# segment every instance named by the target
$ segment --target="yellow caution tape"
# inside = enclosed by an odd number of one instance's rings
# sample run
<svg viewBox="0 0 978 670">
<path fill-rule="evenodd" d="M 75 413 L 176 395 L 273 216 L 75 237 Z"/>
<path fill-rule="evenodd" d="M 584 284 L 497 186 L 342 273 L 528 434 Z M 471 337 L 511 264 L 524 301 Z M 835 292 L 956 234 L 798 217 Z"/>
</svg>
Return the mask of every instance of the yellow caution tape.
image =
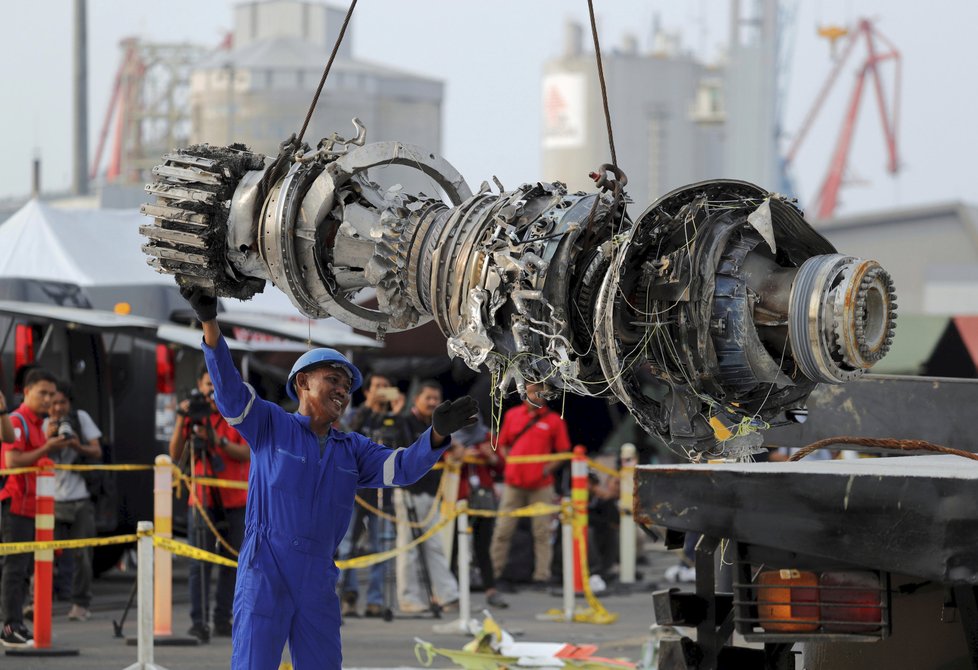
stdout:
<svg viewBox="0 0 978 670">
<path fill-rule="evenodd" d="M 607 611 L 594 594 L 590 584 L 590 577 L 586 547 L 583 540 L 585 529 L 583 518 L 573 513 L 573 506 L 569 503 L 563 503 L 561 507 L 561 517 L 563 522 L 572 521 L 573 535 L 579 547 L 581 571 L 582 588 L 589 607 L 585 609 L 576 608 L 572 616 L 573 622 L 599 624 L 603 625 L 614 623 L 618 618 L 618 614 Z M 564 621 L 564 612 L 556 608 L 547 610 L 546 615 L 556 621 Z"/>
<path fill-rule="evenodd" d="M 98 538 L 79 539 L 67 540 L 57 540 L 41 542 L 28 542 L 0 543 L 0 556 L 27 553 L 44 550 L 73 549 L 87 547 L 129 543 L 137 541 L 137 534 Z"/>
<path fill-rule="evenodd" d="M 551 454 L 530 455 L 518 456 L 510 456 L 506 458 L 506 463 L 511 464 L 539 463 L 572 460 L 574 455 L 568 451 L 563 453 Z"/>
<path fill-rule="evenodd" d="M 248 490 L 248 482 L 244 481 L 237 481 L 206 477 L 193 477 L 194 484 L 212 487 L 244 490 Z M 180 476 L 189 482 L 189 478 L 183 475 Z"/>
<path fill-rule="evenodd" d="M 408 551 L 418 545 L 428 540 L 445 526 L 456 518 L 457 513 L 453 512 L 452 514 L 439 520 L 435 524 L 419 537 L 404 545 L 391 550 L 344 560 L 339 560 L 334 563 L 340 569 L 355 569 L 367 567 L 386 561 Z"/>
<path fill-rule="evenodd" d="M 620 477 L 621 472 L 612 468 L 590 459 L 588 459 L 588 466 L 592 469 L 616 478 Z"/>
<path fill-rule="evenodd" d="M 0 469 L 0 476 L 10 476 L 29 473 L 34 473 L 39 472 L 42 468 L 34 467 L 21 467 L 23 468 L 18 468 Z"/>
<path fill-rule="evenodd" d="M 54 470 L 76 471 L 146 471 L 151 470 L 155 467 L 151 465 L 117 464 L 67 464 L 63 465 L 57 464 L 54 466 Z"/>
<path fill-rule="evenodd" d="M 238 552 L 219 532 L 212 521 L 209 514 L 203 508 L 199 496 L 194 496 L 193 504 L 197 510 L 199 517 L 203 521 L 220 545 L 230 554 L 234 556 L 238 556 Z M 194 483 L 200 484 L 202 480 L 210 478 L 200 478 L 188 477 L 178 470 L 175 470 L 178 482 L 184 481 L 188 484 L 188 492 Z M 178 486 L 178 497 L 182 497 L 182 489 Z"/>
<path fill-rule="evenodd" d="M 482 517 L 527 517 L 540 516 L 558 513 L 561 511 L 561 507 L 557 505 L 542 503 L 533 503 L 533 504 L 513 510 L 504 512 L 496 510 L 468 509 L 469 516 Z"/>
<path fill-rule="evenodd" d="M 424 528 L 433 520 L 436 512 L 441 509 L 441 504 L 444 498 L 444 490 L 446 478 L 442 476 L 432 504 L 425 518 L 416 522 L 412 522 L 387 513 L 369 503 L 358 495 L 355 496 L 355 502 L 372 514 L 386 520 L 390 521 L 394 523 L 412 528 Z"/>
<path fill-rule="evenodd" d="M 618 615 L 605 609 L 593 592 L 590 583 L 590 576 L 585 538 L 586 529 L 579 516 L 573 525 L 575 537 L 578 541 L 580 559 L 582 588 L 590 608 L 579 612 L 575 611 L 574 620 L 598 624 L 612 624 L 618 619 Z"/>
<path fill-rule="evenodd" d="M 150 465 L 110 464 L 90 464 L 86 465 L 78 464 L 56 464 L 52 466 L 54 470 L 73 471 L 131 471 L 152 470 L 154 466 Z M 0 469 L 0 476 L 6 476 L 40 472 L 43 468 L 35 466 L 29 467 Z"/>
<path fill-rule="evenodd" d="M 185 543 L 153 534 L 153 544 L 171 553 L 197 560 L 201 560 L 226 566 L 236 568 L 238 565 L 236 561 L 227 558 L 189 545 Z"/>
</svg>

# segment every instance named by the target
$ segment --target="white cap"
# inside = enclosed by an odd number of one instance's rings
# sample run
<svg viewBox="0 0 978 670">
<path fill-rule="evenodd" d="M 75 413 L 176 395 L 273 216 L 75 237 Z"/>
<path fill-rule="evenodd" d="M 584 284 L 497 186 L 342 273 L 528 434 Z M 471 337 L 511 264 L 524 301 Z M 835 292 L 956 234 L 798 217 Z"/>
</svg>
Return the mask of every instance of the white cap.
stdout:
<svg viewBox="0 0 978 670">
<path fill-rule="evenodd" d="M 627 459 L 635 459 L 637 456 L 637 450 L 634 444 L 629 442 L 622 445 L 620 449 L 620 458 L 624 460 Z"/>
</svg>

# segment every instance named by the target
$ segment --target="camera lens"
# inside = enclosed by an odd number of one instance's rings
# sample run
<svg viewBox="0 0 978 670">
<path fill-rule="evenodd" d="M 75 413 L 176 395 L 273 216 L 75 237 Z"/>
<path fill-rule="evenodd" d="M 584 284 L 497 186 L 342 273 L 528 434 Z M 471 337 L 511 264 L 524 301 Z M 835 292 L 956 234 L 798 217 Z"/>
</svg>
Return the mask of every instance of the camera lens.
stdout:
<svg viewBox="0 0 978 670">
<path fill-rule="evenodd" d="M 75 436 L 75 432 L 70 423 L 66 418 L 60 421 L 58 428 L 58 436 L 62 438 L 67 438 Z"/>
</svg>

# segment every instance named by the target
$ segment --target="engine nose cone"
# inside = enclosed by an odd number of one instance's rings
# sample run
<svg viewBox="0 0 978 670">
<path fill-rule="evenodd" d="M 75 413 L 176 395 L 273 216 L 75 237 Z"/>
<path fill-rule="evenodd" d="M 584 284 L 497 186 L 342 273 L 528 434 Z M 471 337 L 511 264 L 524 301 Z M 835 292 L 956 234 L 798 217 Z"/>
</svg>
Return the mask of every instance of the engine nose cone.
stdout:
<svg viewBox="0 0 978 670">
<path fill-rule="evenodd" d="M 877 362 L 889 351 L 895 333 L 896 295 L 891 277 L 877 262 L 835 254 L 810 257 L 800 268 L 792 285 L 790 299 L 789 333 L 792 352 L 803 374 L 816 382 L 836 383 L 853 381 Z"/>
</svg>

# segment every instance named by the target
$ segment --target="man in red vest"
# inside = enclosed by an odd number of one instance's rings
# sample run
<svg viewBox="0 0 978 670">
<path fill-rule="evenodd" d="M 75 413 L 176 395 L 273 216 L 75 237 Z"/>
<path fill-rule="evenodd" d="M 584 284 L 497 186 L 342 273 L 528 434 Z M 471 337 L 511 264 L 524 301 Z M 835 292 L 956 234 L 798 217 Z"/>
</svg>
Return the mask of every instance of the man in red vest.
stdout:
<svg viewBox="0 0 978 670">
<path fill-rule="evenodd" d="M 540 382 L 526 385 L 526 397 L 523 403 L 506 411 L 497 440 L 497 448 L 501 457 L 542 455 L 569 451 L 571 446 L 566 425 L 560 415 L 546 407 L 546 386 Z M 559 466 L 560 462 L 516 463 L 506 462 L 504 474 L 504 486 L 499 506 L 499 512 L 507 512 L 535 503 L 554 503 L 554 482 L 552 471 Z M 552 553 L 550 532 L 551 516 L 532 517 L 534 560 L 533 581 L 535 587 L 542 588 L 549 582 Z M 518 519 L 508 516 L 500 516 L 493 534 L 490 552 L 496 576 L 502 575 L 508 559 L 511 541 Z"/>
<path fill-rule="evenodd" d="M 13 442 L 3 444 L 0 450 L 0 466 L 11 468 L 33 467 L 40 459 L 65 448 L 70 438 L 57 436 L 57 425 L 52 426 L 52 436 L 45 433 L 43 422 L 56 392 L 56 378 L 49 372 L 41 368 L 35 368 L 26 375 L 24 382 L 24 401 L 11 415 L 15 438 Z M 3 624 L 0 641 L 5 647 L 24 647 L 33 645 L 33 637 L 24 624 L 22 610 L 26 593 L 26 586 L 33 557 L 31 553 L 8 555 L 5 559 L 0 590 Z M 2 539 L 4 543 L 34 541 L 35 531 L 36 473 L 10 475 L 0 493 Z"/>
<path fill-rule="evenodd" d="M 249 446 L 236 430 L 221 416 L 214 401 L 214 386 L 206 367 L 202 364 L 198 370 L 195 392 L 180 404 L 169 448 L 172 460 L 180 465 L 194 461 L 194 476 L 248 482 L 250 462 Z M 189 495 L 187 538 L 194 546 L 230 558 L 234 558 L 212 534 L 194 502 L 199 499 L 203 511 L 234 550 L 239 551 L 244 535 L 247 491 L 243 489 L 198 486 Z M 200 560 L 192 565 L 188 577 L 192 626 L 187 633 L 207 643 L 212 632 L 209 626 L 211 564 Z M 214 625 L 213 634 L 219 637 L 230 637 L 232 626 L 232 607 L 236 581 L 236 569 L 219 565 L 213 612 Z"/>
</svg>

